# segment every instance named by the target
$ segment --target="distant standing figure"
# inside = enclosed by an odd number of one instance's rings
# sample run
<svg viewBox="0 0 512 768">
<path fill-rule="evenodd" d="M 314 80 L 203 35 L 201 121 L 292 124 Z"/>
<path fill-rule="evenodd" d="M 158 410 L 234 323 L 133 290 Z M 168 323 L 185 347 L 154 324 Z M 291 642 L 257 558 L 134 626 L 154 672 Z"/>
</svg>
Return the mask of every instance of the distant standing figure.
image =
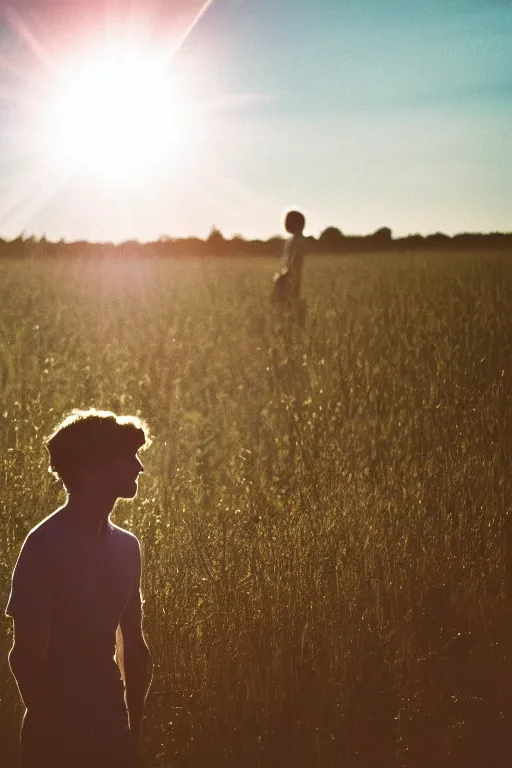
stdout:
<svg viewBox="0 0 512 768">
<path fill-rule="evenodd" d="M 140 765 L 140 738 L 144 704 L 149 682 L 149 653 L 141 627 L 141 563 L 139 542 L 134 535 L 113 524 L 108 518 L 118 498 L 132 499 L 137 493 L 137 476 L 144 470 L 136 452 L 150 439 L 138 418 L 116 416 L 108 411 L 74 411 L 46 442 L 52 471 L 61 479 L 69 495 L 65 504 L 32 529 L 24 542 L 13 573 L 12 588 L 6 612 L 14 620 L 14 642 L 8 659 L 26 709 L 21 730 L 21 768 L 133 768 Z"/>
<path fill-rule="evenodd" d="M 301 212 L 293 210 L 288 212 L 285 219 L 285 228 L 292 236 L 285 241 L 283 253 L 282 267 L 274 276 L 274 284 L 271 299 L 272 303 L 277 304 L 287 303 L 296 306 L 301 305 L 301 289 L 303 264 L 306 253 L 306 239 L 303 235 L 305 224 L 305 217 Z"/>
</svg>

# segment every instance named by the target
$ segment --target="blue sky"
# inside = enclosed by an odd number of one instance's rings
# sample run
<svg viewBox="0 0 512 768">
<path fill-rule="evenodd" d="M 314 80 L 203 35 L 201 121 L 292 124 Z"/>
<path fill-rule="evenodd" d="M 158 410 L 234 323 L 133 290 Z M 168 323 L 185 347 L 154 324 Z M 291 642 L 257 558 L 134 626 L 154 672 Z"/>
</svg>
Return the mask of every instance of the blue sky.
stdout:
<svg viewBox="0 0 512 768">
<path fill-rule="evenodd" d="M 206 11 L 170 64 L 169 75 L 185 84 L 191 100 L 200 105 L 191 143 L 174 166 L 136 188 L 114 190 L 79 178 L 69 178 L 61 188 L 44 180 L 36 155 L 22 144 L 27 124 L 25 105 L 32 72 L 41 78 L 41 63 L 5 19 L 0 40 L 0 132 L 0 235 L 15 236 L 20 230 L 53 238 L 152 239 L 162 234 L 204 236 L 214 224 L 228 236 L 267 237 L 280 231 L 282 211 L 293 204 L 307 213 L 309 231 L 314 235 L 330 224 L 348 233 L 366 233 L 387 225 L 396 233 L 512 230 L 512 2 L 497 0 L 435 0 L 413 3 L 395 0 L 216 0 Z M 29 0 L 18 12 L 46 51 L 56 49 L 63 29 L 73 31 L 79 16 L 56 27 L 63 5 L 62 0 Z M 169 40 L 198 12 L 201 3 L 139 0 L 141 14 L 154 20 L 147 33 L 149 45 L 162 45 L 164 28 Z M 25 78 L 8 71 L 8 65 L 21 60 Z M 102 0 L 94 0 L 97 19 Z"/>
</svg>

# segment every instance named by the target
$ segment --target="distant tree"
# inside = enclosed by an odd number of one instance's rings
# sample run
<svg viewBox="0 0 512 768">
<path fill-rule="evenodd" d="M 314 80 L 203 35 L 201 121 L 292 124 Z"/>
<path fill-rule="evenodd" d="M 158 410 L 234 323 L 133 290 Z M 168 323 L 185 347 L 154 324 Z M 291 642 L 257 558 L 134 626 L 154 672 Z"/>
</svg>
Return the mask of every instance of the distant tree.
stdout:
<svg viewBox="0 0 512 768">
<path fill-rule="evenodd" d="M 176 248 L 175 241 L 173 238 L 165 234 L 161 234 L 156 241 L 151 244 L 150 252 L 155 255 L 161 257 L 174 256 Z"/>
<path fill-rule="evenodd" d="M 496 237 L 493 235 L 475 232 L 465 232 L 454 235 L 453 241 L 457 248 L 469 248 L 480 247 L 483 245 L 490 245 Z"/>
<path fill-rule="evenodd" d="M 424 246 L 425 238 L 420 234 L 415 234 L 406 236 L 395 241 L 396 246 L 403 250 L 411 250 L 418 249 Z"/>
<path fill-rule="evenodd" d="M 312 254 L 318 251 L 318 241 L 314 236 L 310 235 L 305 237 L 305 238 L 307 245 L 307 250 L 309 254 Z"/>
<path fill-rule="evenodd" d="M 320 235 L 318 241 L 319 250 L 323 252 L 338 253 L 346 247 L 346 238 L 341 231 L 341 230 L 333 226 L 329 226 Z"/>
<path fill-rule="evenodd" d="M 387 227 L 381 227 L 368 237 L 372 247 L 381 248 L 387 247 L 391 244 L 392 240 L 392 230 Z"/>
<path fill-rule="evenodd" d="M 204 241 L 196 237 L 183 238 L 185 239 L 176 240 L 176 244 L 179 249 L 179 254 L 194 256 L 204 256 L 206 251 L 207 256 L 212 254 L 209 248 Z"/>
<path fill-rule="evenodd" d="M 122 258 L 133 257 L 140 255 L 141 248 L 139 240 L 132 239 L 120 243 L 113 249 L 118 257 Z"/>
<path fill-rule="evenodd" d="M 16 257 L 20 257 L 24 256 L 26 251 L 25 247 L 24 236 L 23 232 L 10 242 L 10 249 L 11 255 Z"/>
<path fill-rule="evenodd" d="M 446 247 L 451 239 L 450 237 L 445 234 L 440 232 L 436 232 L 436 233 L 428 235 L 425 239 L 425 245 L 432 248 L 438 248 Z"/>
<path fill-rule="evenodd" d="M 283 246 L 283 238 L 280 236 L 274 236 L 267 240 L 266 244 L 264 244 L 262 251 L 265 255 L 272 256 L 279 256 L 282 254 Z"/>
<path fill-rule="evenodd" d="M 241 234 L 235 234 L 229 242 L 229 254 L 235 256 L 243 255 L 246 251 L 246 242 Z"/>
<path fill-rule="evenodd" d="M 207 247 L 207 253 L 214 255 L 223 255 L 226 251 L 226 242 L 220 230 L 213 226 L 210 232 L 206 241 Z"/>
</svg>

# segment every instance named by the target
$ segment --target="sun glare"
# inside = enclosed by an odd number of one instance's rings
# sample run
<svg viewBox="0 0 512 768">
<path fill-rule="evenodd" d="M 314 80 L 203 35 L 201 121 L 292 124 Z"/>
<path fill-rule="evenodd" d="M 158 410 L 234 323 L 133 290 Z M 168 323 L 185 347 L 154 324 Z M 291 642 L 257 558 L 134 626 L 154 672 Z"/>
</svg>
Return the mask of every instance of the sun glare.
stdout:
<svg viewBox="0 0 512 768">
<path fill-rule="evenodd" d="M 186 132 L 178 102 L 178 93 L 170 80 L 168 71 L 164 71 L 150 54 L 144 55 L 140 52 L 118 50 L 103 54 L 90 55 L 68 67 L 56 78 L 49 101 L 47 131 L 48 149 L 53 161 L 65 174 L 91 176 L 107 183 L 139 182 L 155 176 L 162 168 L 168 168 L 184 142 Z"/>
</svg>

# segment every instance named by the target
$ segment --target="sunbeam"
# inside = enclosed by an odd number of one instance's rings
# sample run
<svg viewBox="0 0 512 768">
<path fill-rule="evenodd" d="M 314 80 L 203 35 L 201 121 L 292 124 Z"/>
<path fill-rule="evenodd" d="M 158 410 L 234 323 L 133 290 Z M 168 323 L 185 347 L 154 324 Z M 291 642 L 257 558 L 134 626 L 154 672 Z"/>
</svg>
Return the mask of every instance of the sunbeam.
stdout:
<svg viewBox="0 0 512 768">
<path fill-rule="evenodd" d="M 179 39 L 179 41 L 173 53 L 173 56 L 180 49 L 193 30 L 197 25 L 209 8 L 214 4 L 215 0 L 205 0 L 203 5 Z"/>
</svg>

